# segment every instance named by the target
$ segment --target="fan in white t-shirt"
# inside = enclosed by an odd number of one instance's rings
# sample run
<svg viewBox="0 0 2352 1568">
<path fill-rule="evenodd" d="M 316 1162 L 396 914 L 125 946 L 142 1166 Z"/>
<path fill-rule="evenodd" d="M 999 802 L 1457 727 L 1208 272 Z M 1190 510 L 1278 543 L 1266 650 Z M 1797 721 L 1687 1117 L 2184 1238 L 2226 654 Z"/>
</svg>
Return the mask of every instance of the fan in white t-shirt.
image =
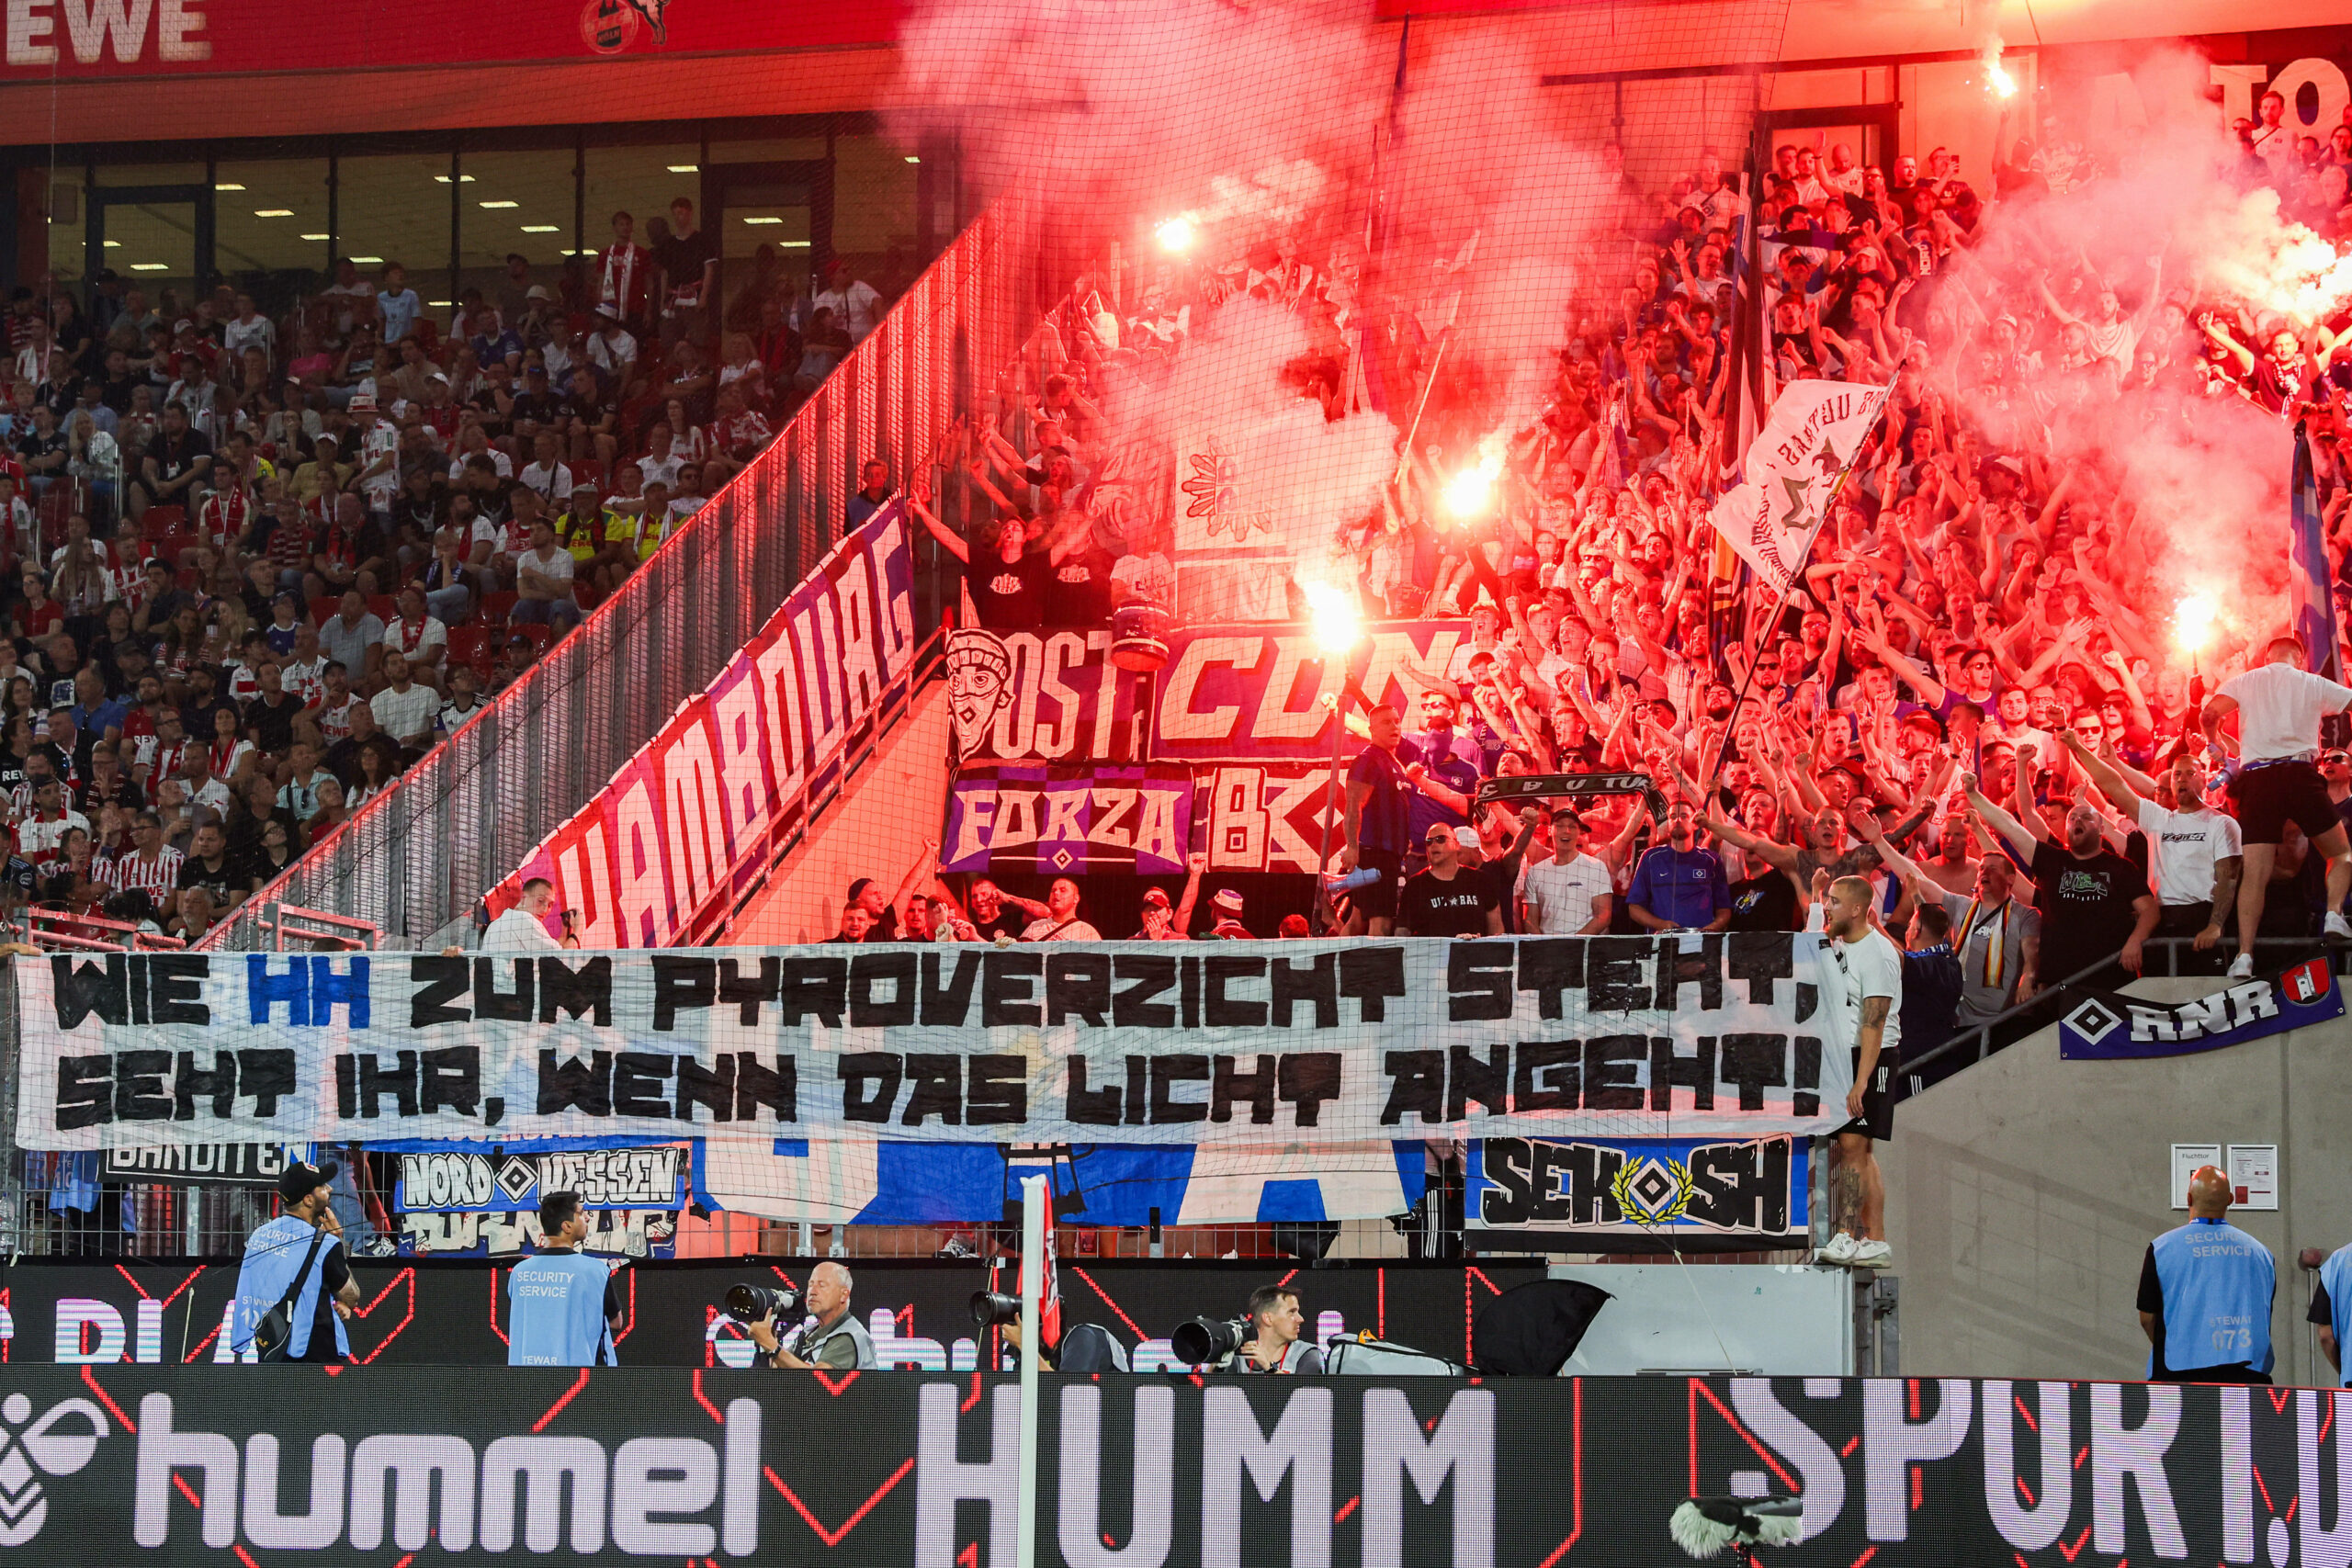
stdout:
<svg viewBox="0 0 2352 1568">
<path fill-rule="evenodd" d="M 2212 760 L 2221 757 L 2222 724 L 2232 712 L 2239 716 L 2239 765 L 2234 786 L 2244 840 L 2244 868 L 2237 896 L 2239 952 L 2227 973 L 2233 979 L 2252 977 L 2252 946 L 2261 923 L 2270 875 L 2285 826 L 2291 819 L 2326 861 L 2325 936 L 2331 942 L 2352 942 L 2352 926 L 2343 912 L 2347 894 L 2352 894 L 2352 844 L 2313 761 L 2322 719 L 2352 707 L 2352 687 L 2303 670 L 2304 649 L 2290 634 L 2271 639 L 2264 663 L 2226 682 L 2206 704 L 2200 716 Z"/>
<path fill-rule="evenodd" d="M 1854 1074 L 1845 1107 L 1849 1120 L 1837 1131 L 1832 1181 L 1833 1221 L 1838 1232 L 1821 1253 L 1826 1261 L 1854 1267 L 1885 1268 L 1893 1251 L 1883 1234 L 1883 1182 L 1872 1153 L 1872 1139 L 1891 1135 L 1894 1106 L 1892 1075 L 1899 1055 L 1903 991 L 1903 957 L 1898 948 L 1871 921 L 1875 892 L 1868 880 L 1852 875 L 1831 880 L 1826 871 L 1816 871 L 1808 926 L 1826 935 L 1817 970 L 1833 1046 L 1843 1044 L 1850 1050 Z"/>
<path fill-rule="evenodd" d="M 1608 867 L 1597 857 L 1582 852 L 1586 827 L 1573 811 L 1563 809 L 1553 814 L 1554 858 L 1530 863 L 1525 870 L 1522 889 L 1526 930 L 1554 936 L 1600 934 L 1608 931 L 1615 889 Z"/>
</svg>

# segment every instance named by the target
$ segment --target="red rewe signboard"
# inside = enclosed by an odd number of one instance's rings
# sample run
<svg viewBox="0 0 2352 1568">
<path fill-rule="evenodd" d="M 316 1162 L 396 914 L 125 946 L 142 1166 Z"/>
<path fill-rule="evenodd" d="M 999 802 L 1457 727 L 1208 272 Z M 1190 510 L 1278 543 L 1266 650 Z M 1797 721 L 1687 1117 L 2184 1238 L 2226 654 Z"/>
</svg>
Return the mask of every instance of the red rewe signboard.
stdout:
<svg viewBox="0 0 2352 1568">
<path fill-rule="evenodd" d="M 894 39 L 903 6 L 895 0 L 849 0 L 820 6 L 783 6 L 772 0 L 508 0 L 489 6 L 468 0 L 368 0 L 323 9 L 311 0 L 8 0 L 0 9 L 0 84 L 41 80 L 314 71 L 753 51 L 887 44 Z"/>
</svg>

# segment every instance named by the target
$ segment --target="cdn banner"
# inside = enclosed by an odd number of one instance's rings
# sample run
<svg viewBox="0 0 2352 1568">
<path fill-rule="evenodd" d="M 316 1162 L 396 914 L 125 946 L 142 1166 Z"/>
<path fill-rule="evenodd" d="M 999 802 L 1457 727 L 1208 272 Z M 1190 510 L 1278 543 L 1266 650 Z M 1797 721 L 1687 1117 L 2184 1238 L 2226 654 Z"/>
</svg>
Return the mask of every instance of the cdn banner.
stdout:
<svg viewBox="0 0 2352 1568">
<path fill-rule="evenodd" d="M 17 1139 L 23 1148 L 73 1151 L 151 1144 L 603 1137 L 768 1144 L 781 1138 L 1092 1144 L 1349 1143 L 1441 1134 L 1708 1138 L 1826 1132 L 1842 1120 L 1851 1066 L 1841 1018 L 1819 1004 L 1819 938 L 1806 933 L 1328 942 L 958 944 L 514 955 L 174 953 L 16 959 L 22 1036 Z"/>
<path fill-rule="evenodd" d="M 1773 1553 L 1795 1564 L 2061 1568 L 2092 1547 L 2096 1562 L 2340 1563 L 2346 1554 L 2341 1477 L 2352 1473 L 2352 1404 L 2324 1391 L 1950 1379 L 1177 1379 L 1045 1374 L 1038 1393 L 1035 1562 L 1069 1567 L 1317 1563 L 1347 1568 L 1607 1568 L 1678 1561 L 1666 1521 L 1687 1496 L 1770 1493 L 1802 1496 L 1800 1542 Z M 323 1378 L 307 1369 L 9 1368 L 0 1451 L 0 1562 L 102 1568 L 128 1562 L 496 1562 L 561 1551 L 564 1562 L 1010 1568 L 1021 1497 L 1019 1382 L 1001 1373 L 808 1375 L 650 1369 L 554 1370 L 390 1369 Z"/>
</svg>

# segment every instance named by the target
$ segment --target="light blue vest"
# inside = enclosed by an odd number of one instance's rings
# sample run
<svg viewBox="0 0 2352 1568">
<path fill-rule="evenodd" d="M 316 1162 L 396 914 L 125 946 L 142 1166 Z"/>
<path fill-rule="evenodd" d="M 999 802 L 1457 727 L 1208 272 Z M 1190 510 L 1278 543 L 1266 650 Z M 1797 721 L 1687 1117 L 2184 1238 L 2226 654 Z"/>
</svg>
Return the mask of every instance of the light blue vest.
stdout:
<svg viewBox="0 0 2352 1568">
<path fill-rule="evenodd" d="M 2352 1245 L 2347 1245 L 2332 1255 L 2322 1267 L 2319 1277 L 2329 1295 L 2332 1315 L 2332 1329 L 2335 1337 L 2339 1359 L 2352 1359 Z M 2344 1386 L 2352 1387 L 2352 1371 L 2339 1367 L 2339 1373 Z"/>
<path fill-rule="evenodd" d="M 282 1215 L 257 1228 L 248 1238 L 239 1275 L 232 1349 L 240 1353 L 253 1348 L 253 1338 L 260 1319 L 279 1303 L 309 1252 L 315 1226 L 293 1215 Z M 311 1262 L 293 1307 L 288 1359 L 300 1359 L 307 1355 L 328 1255 L 342 1245 L 338 1236 L 327 1235 Z M 338 1314 L 334 1319 L 337 1351 L 348 1355 L 349 1347 L 345 1324 Z"/>
<path fill-rule="evenodd" d="M 584 1366 L 617 1364 L 602 1303 L 610 1270 L 603 1260 L 576 1253 L 544 1253 L 518 1264 L 510 1273 L 509 1365 L 514 1366 Z"/>
<path fill-rule="evenodd" d="M 2155 1238 L 2154 1255 L 2164 1302 L 2164 1360 L 2174 1374 L 2242 1363 L 2267 1375 L 2274 1364 L 2269 1328 L 2275 1289 L 2275 1261 L 2267 1247 L 2256 1239 L 2222 1220 L 2197 1220 Z"/>
</svg>

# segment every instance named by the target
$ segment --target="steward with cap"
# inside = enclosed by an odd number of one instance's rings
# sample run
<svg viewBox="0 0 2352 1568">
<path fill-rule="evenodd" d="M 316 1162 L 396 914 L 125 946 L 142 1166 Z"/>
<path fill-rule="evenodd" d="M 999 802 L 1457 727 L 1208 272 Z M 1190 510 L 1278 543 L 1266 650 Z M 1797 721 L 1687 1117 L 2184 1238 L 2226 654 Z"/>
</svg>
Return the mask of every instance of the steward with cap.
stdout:
<svg viewBox="0 0 2352 1568">
<path fill-rule="evenodd" d="M 1426 830 L 1426 869 L 1407 879 L 1399 897 L 1396 929 L 1398 935 L 1455 937 L 1499 935 L 1503 930 L 1501 894 L 1496 884 L 1470 857 L 1477 853 L 1478 840 L 1476 829 L 1434 824 Z"/>
<path fill-rule="evenodd" d="M 584 1366 L 617 1364 L 614 1337 L 622 1325 L 622 1310 L 612 1269 L 604 1260 L 581 1254 L 588 1225 L 577 1191 L 547 1194 L 538 1212 L 543 1240 L 538 1253 L 510 1271 L 508 1289 L 512 1307 L 508 1337 L 510 1366 Z"/>
<path fill-rule="evenodd" d="M 2148 1374 L 2151 1381 L 2269 1384 L 2274 1359 L 2269 1331 L 2276 1288 L 2275 1260 L 2264 1244 L 2227 1222 L 2233 1190 L 2223 1171 L 2207 1165 L 2193 1172 L 2189 1185 L 2190 1223 L 2156 1237 L 2147 1249 L 2137 1300 L 2141 1324 L 2152 1345 Z"/>
<path fill-rule="evenodd" d="M 349 1345 L 343 1319 L 360 1298 L 341 1243 L 341 1224 L 331 1208 L 329 1184 L 341 1170 L 334 1161 L 317 1168 L 296 1161 L 283 1173 L 278 1183 L 282 1213 L 249 1235 L 239 1273 L 231 1348 L 243 1359 L 264 1348 L 255 1345 L 256 1332 L 273 1309 L 285 1305 L 291 1331 L 279 1359 L 337 1363 L 349 1359 Z"/>
</svg>

